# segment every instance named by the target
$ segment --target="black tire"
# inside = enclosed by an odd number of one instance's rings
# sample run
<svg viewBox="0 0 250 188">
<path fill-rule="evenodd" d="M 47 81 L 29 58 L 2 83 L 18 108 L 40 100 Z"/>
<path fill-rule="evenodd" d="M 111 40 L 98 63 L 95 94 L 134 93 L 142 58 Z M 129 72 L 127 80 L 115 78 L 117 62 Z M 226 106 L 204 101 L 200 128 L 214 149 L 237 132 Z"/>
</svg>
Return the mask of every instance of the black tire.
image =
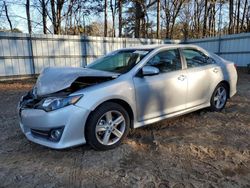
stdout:
<svg viewBox="0 0 250 188">
<path fill-rule="evenodd" d="M 224 83 L 221 83 L 217 85 L 212 95 L 210 102 L 210 110 L 219 112 L 220 111 L 224 108 L 227 102 L 227 100 L 229 96 L 229 90 L 228 86 Z M 221 103 L 221 105 L 219 107 L 216 105 L 215 98 L 217 94 L 219 88 L 224 89 L 226 94 L 224 95 L 226 95 L 224 103 Z"/>
<path fill-rule="evenodd" d="M 120 105 L 116 103 L 112 102 L 105 102 L 95 109 L 90 115 L 87 121 L 86 125 L 85 134 L 86 140 L 89 145 L 96 150 L 107 150 L 112 149 L 120 145 L 123 140 L 127 135 L 129 130 L 130 124 L 130 119 L 128 114 L 126 110 Z M 111 145 L 105 145 L 98 140 L 96 131 L 96 127 L 102 117 L 109 111 L 114 111 L 119 112 L 122 116 L 123 114 L 125 125 L 125 129 L 123 134 L 119 140 L 115 143 Z"/>
</svg>

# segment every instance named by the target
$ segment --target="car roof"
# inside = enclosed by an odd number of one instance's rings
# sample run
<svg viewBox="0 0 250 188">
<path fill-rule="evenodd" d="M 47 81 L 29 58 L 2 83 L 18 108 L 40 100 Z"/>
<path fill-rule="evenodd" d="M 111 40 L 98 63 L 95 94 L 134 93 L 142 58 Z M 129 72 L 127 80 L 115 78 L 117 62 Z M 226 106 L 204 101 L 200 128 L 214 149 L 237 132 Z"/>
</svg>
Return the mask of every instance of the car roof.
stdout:
<svg viewBox="0 0 250 188">
<path fill-rule="evenodd" d="M 121 49 L 124 50 L 153 50 L 163 48 L 169 47 L 170 48 L 181 48 L 185 47 L 196 48 L 200 48 L 196 45 L 184 44 L 153 44 L 151 45 L 146 45 L 134 46 Z"/>
</svg>

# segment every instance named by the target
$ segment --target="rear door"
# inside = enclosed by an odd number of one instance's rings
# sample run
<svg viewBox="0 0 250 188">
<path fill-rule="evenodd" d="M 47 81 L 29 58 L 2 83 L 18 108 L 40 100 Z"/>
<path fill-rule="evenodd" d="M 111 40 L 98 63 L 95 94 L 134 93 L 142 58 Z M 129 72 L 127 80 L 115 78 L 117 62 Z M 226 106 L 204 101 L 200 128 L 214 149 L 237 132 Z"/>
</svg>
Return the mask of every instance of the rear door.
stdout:
<svg viewBox="0 0 250 188">
<path fill-rule="evenodd" d="M 216 75 L 220 75 L 220 71 L 221 71 L 220 67 L 216 64 L 214 60 L 206 55 L 202 52 L 196 49 L 189 48 L 185 49 L 185 48 L 181 50 L 182 55 L 186 65 L 187 75 L 188 84 L 187 97 L 187 101 L 186 108 L 188 108 L 198 106 L 204 104 L 210 101 L 211 93 L 213 92 L 215 85 L 214 87 L 214 82 Z"/>
</svg>

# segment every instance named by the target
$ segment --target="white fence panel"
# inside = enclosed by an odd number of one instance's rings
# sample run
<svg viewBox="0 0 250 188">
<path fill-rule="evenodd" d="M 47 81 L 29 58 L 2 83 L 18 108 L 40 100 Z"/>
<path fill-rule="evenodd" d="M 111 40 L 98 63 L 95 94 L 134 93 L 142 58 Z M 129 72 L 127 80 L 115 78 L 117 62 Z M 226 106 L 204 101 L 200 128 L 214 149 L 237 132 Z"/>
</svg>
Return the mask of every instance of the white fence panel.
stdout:
<svg viewBox="0 0 250 188">
<path fill-rule="evenodd" d="M 250 63 L 250 33 L 241 34 L 210 38 L 199 39 L 183 41 L 175 40 L 142 39 L 142 38 L 137 39 L 129 38 L 110 38 L 96 37 L 53 35 L 32 35 L 16 33 L 0 33 L 0 78 L 3 79 L 7 76 L 13 76 L 39 74 L 43 68 L 50 66 L 71 66 L 76 67 L 83 66 L 97 58 L 111 51 L 118 49 L 132 46 L 136 46 L 148 44 L 168 44 L 189 43 L 198 45 L 223 57 L 226 59 L 233 61 L 239 66 L 245 66 Z"/>
</svg>

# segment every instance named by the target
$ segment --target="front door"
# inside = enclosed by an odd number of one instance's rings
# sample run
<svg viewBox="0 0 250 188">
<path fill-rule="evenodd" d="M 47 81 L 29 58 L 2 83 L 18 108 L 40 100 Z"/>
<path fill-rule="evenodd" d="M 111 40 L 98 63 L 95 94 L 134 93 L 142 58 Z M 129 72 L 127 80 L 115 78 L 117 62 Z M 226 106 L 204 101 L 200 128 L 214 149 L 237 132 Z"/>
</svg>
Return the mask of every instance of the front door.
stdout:
<svg viewBox="0 0 250 188">
<path fill-rule="evenodd" d="M 161 116 L 186 109 L 185 108 L 187 89 L 187 79 L 186 70 L 182 70 L 182 63 L 180 57 L 179 50 L 175 49 L 173 50 L 167 50 L 160 52 L 148 61 L 147 65 L 153 66 L 159 69 L 160 73 L 158 75 L 148 76 L 140 77 L 142 76 L 135 76 L 133 79 L 135 87 L 137 110 L 138 120 L 143 121 Z"/>
</svg>

